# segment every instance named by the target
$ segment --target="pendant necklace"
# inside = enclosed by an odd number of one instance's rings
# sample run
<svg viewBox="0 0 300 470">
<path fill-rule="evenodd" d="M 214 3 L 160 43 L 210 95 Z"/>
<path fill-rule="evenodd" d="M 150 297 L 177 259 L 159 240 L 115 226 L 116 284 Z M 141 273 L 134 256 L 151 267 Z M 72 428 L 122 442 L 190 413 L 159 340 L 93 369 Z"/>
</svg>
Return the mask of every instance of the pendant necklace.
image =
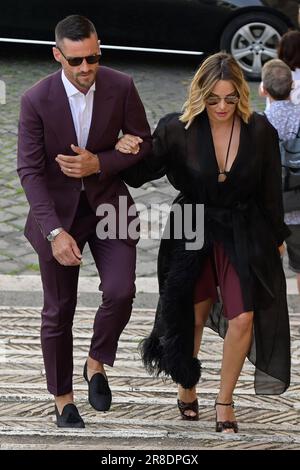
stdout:
<svg viewBox="0 0 300 470">
<path fill-rule="evenodd" d="M 232 124 L 230 136 L 226 154 L 225 163 L 223 171 L 219 170 L 221 169 L 219 168 L 218 178 L 218 182 L 220 183 L 225 181 L 227 177 L 228 172 L 226 170 L 227 163 L 230 149 L 233 133 L 235 121 L 235 116 L 234 116 Z"/>
</svg>

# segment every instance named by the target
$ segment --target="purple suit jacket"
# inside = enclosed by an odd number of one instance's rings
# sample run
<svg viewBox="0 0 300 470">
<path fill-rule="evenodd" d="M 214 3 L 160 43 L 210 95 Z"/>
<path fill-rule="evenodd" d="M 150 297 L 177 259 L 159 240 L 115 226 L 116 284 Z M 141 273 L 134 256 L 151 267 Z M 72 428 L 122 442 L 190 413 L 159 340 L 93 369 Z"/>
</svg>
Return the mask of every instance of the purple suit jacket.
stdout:
<svg viewBox="0 0 300 470">
<path fill-rule="evenodd" d="M 18 151 L 18 174 L 30 205 L 30 209 L 25 228 L 25 235 L 39 255 L 45 259 L 51 259 L 52 253 L 50 244 L 46 238 L 50 231 L 61 226 L 68 232 L 72 224 L 78 204 L 81 190 L 81 180 L 65 176 L 55 160 L 57 154 L 72 155 L 70 144 L 78 144 L 69 103 L 61 78 L 61 70 L 37 83 L 22 96 L 19 126 Z M 113 203 L 118 211 L 118 196 L 123 195 L 128 198 L 128 206 L 134 203 L 119 173 L 137 162 L 151 149 L 151 135 L 144 108 L 131 78 L 125 74 L 100 65 L 97 75 L 91 126 L 86 148 L 99 156 L 101 172 L 84 178 L 84 185 L 89 202 L 95 211 L 101 203 Z M 113 149 L 121 130 L 125 133 L 138 135 L 144 139 L 138 155 L 125 155 Z M 126 239 L 130 243 L 136 243 L 136 240 Z"/>
</svg>

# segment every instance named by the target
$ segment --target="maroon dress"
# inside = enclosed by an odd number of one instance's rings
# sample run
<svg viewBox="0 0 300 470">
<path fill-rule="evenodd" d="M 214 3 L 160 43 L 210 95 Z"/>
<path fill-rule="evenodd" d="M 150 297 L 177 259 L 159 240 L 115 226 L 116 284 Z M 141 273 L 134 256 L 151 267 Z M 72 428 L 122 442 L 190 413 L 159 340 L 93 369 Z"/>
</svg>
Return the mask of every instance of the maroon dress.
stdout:
<svg viewBox="0 0 300 470">
<path fill-rule="evenodd" d="M 237 272 L 225 252 L 221 243 L 214 243 L 213 252 L 211 256 L 206 258 L 201 274 L 197 281 L 194 296 L 194 303 L 196 304 L 209 298 L 211 298 L 213 303 L 218 302 L 219 298 L 217 286 L 219 286 L 221 296 L 223 305 L 223 313 L 229 321 L 245 311 L 240 282 Z"/>
</svg>

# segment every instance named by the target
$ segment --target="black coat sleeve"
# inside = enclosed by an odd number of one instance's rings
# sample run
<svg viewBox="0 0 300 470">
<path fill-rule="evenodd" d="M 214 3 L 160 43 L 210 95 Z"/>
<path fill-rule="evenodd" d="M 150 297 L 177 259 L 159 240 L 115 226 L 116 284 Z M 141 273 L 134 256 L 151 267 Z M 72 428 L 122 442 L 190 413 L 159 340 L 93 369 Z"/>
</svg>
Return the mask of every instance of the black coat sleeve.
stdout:
<svg viewBox="0 0 300 470">
<path fill-rule="evenodd" d="M 138 163 L 122 173 L 122 179 L 129 185 L 133 187 L 138 187 L 149 181 L 158 179 L 166 175 L 169 167 L 169 157 L 170 151 L 168 139 L 168 124 L 175 114 L 171 114 L 162 118 L 159 122 L 155 131 L 154 132 L 152 140 L 152 150 Z"/>
<path fill-rule="evenodd" d="M 268 221 L 273 229 L 278 246 L 282 244 L 285 239 L 289 236 L 290 232 L 284 221 L 284 215 L 282 191 L 282 173 L 280 152 L 279 145 L 279 140 L 277 132 L 265 119 L 265 124 L 262 136 L 263 141 L 264 155 L 262 170 L 261 186 L 260 191 L 262 208 Z"/>
</svg>

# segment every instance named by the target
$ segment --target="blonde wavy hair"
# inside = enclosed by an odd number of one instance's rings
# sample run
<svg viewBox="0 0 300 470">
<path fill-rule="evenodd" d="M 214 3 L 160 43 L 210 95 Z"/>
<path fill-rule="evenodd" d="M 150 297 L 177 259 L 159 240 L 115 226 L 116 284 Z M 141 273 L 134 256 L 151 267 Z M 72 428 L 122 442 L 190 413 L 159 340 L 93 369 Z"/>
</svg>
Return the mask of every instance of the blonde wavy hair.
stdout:
<svg viewBox="0 0 300 470">
<path fill-rule="evenodd" d="M 191 83 L 189 90 L 188 98 L 183 107 L 183 113 L 179 119 L 186 124 L 186 129 L 190 126 L 196 116 L 205 110 L 206 105 L 205 102 L 208 97 L 219 80 L 227 80 L 231 82 L 240 98 L 236 108 L 237 113 L 246 124 L 248 122 L 252 112 L 250 107 L 249 98 L 250 91 L 247 83 L 244 78 L 242 70 L 234 58 L 230 54 L 223 52 L 219 52 L 207 58 L 201 65 L 197 71 Z"/>
</svg>

